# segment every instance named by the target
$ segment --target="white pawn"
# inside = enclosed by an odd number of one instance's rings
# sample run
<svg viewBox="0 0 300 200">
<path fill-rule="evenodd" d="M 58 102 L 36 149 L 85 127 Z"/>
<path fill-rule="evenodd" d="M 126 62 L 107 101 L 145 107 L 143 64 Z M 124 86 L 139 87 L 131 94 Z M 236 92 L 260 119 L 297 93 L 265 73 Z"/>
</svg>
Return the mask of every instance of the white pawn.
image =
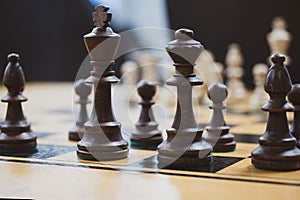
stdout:
<svg viewBox="0 0 300 200">
<path fill-rule="evenodd" d="M 268 67 L 266 64 L 262 63 L 257 63 L 259 64 L 254 65 L 252 72 L 253 73 L 255 88 L 251 96 L 249 101 L 249 105 L 252 110 L 256 110 L 260 109 L 260 107 L 268 101 L 269 97 L 267 93 L 265 92 L 264 88 L 264 84 L 267 72 L 268 72 Z"/>
<path fill-rule="evenodd" d="M 141 80 L 144 80 L 153 82 L 157 84 L 161 83 L 160 82 L 160 75 L 158 69 L 159 59 L 155 54 L 147 53 L 140 53 L 138 61 L 139 61 L 141 69 Z"/>
<path fill-rule="evenodd" d="M 225 62 L 227 66 L 226 70 L 227 82 L 226 86 L 227 85 L 229 92 L 229 98 L 232 99 L 243 99 L 246 95 L 246 90 L 243 82 L 242 81 L 243 73 L 244 75 L 243 66 L 244 62 L 240 47 L 240 45 L 236 44 L 232 44 L 230 45 L 229 45 L 227 54 L 225 60 Z"/>
<path fill-rule="evenodd" d="M 129 61 L 125 61 L 121 66 L 122 82 L 122 84 L 135 85 L 137 84 L 138 76 L 138 64 L 136 62 L 128 60 Z"/>
<path fill-rule="evenodd" d="M 121 81 L 122 79 L 122 86 L 121 84 L 122 90 L 119 90 L 117 91 L 124 92 L 124 95 L 128 96 L 128 99 L 129 103 L 136 104 L 137 101 L 138 103 L 139 97 L 136 90 L 137 88 L 136 83 L 137 85 L 138 77 L 138 65 L 136 62 L 128 60 L 123 63 L 121 67 L 121 72 L 122 76 Z"/>
<path fill-rule="evenodd" d="M 157 87 L 157 93 L 160 93 L 158 94 L 156 102 L 158 103 L 155 105 L 159 105 L 160 104 L 169 109 L 171 109 L 170 113 L 175 112 L 176 110 L 177 96 L 177 92 L 176 87 L 169 86 L 165 84 L 163 84 L 159 87 Z M 165 67 L 162 70 L 164 77 L 163 79 L 166 80 L 170 79 L 174 74 L 175 72 L 173 67 L 168 67 L 173 65 L 169 63 L 165 64 L 164 63 Z"/>
<path fill-rule="evenodd" d="M 207 96 L 207 87 L 214 83 L 223 83 L 222 76 L 223 66 L 219 64 L 216 63 L 215 60 L 214 56 L 212 52 L 208 50 L 203 50 L 203 51 L 199 56 L 196 61 L 195 72 L 196 76 L 201 78 L 204 82 L 203 86 L 193 88 L 198 91 L 194 93 L 197 95 L 198 103 L 208 103 L 210 102 Z"/>
<path fill-rule="evenodd" d="M 289 56 L 288 55 L 288 49 L 290 45 L 292 39 L 292 35 L 287 31 L 287 24 L 284 18 L 280 17 L 275 17 L 272 22 L 271 27 L 272 27 L 272 31 L 271 32 L 267 34 L 266 38 L 269 45 L 271 55 L 278 53 L 283 54 L 286 58 L 285 65 L 287 65 L 291 64 L 291 60 Z M 269 61 L 270 63 L 270 58 Z"/>
<path fill-rule="evenodd" d="M 209 85 L 211 85 L 215 83 L 221 83 L 225 82 L 223 80 L 224 67 L 223 64 L 219 62 L 215 62 L 213 66 L 210 68 L 210 72 L 208 76 L 208 81 Z"/>
</svg>

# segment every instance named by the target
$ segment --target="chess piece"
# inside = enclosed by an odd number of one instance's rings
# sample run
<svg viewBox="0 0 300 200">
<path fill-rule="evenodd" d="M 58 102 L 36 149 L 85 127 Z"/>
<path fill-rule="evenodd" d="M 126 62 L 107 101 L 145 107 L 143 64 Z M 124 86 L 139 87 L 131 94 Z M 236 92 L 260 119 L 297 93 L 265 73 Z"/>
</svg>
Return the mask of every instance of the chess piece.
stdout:
<svg viewBox="0 0 300 200">
<path fill-rule="evenodd" d="M 203 135 L 203 139 L 212 145 L 215 152 L 225 152 L 234 151 L 236 147 L 236 143 L 234 139 L 234 135 L 230 133 L 229 134 L 230 127 L 226 125 L 223 114 L 222 110 L 226 108 L 226 103 L 225 105 L 224 101 L 227 97 L 228 93 L 228 91 L 225 85 L 220 83 L 217 83 L 212 85 L 208 88 L 208 96 L 209 98 L 212 102 L 209 106 L 210 109 L 213 109 L 213 113 L 212 118 L 208 126 L 205 127 L 207 131 L 208 132 Z"/>
<path fill-rule="evenodd" d="M 3 102 L 8 103 L 6 116 L 5 121 L 1 123 L 0 144 L 0 149 L 1 153 L 20 152 L 34 152 L 37 144 L 37 137 L 31 132 L 30 123 L 26 119 L 23 113 L 22 107 L 21 103 L 29 100 L 21 93 L 24 91 L 25 83 L 25 79 L 23 71 L 21 66 L 19 63 L 20 58 L 18 54 L 13 53 L 8 55 L 8 64 L 5 70 L 3 78 L 3 82 L 8 91 L 7 95 L 0 100 Z"/>
<path fill-rule="evenodd" d="M 121 67 L 122 79 L 121 78 L 122 84 L 121 86 L 123 91 L 131 95 L 127 98 L 129 99 L 129 103 L 134 105 L 138 102 L 139 98 L 137 93 L 136 90 L 136 86 L 138 78 L 138 65 L 136 62 L 127 60 L 123 63 Z"/>
<path fill-rule="evenodd" d="M 203 86 L 198 88 L 197 95 L 196 93 L 198 102 L 204 104 L 208 104 L 209 100 L 207 96 L 207 90 L 209 85 L 216 83 L 223 83 L 223 65 L 220 63 L 215 62 L 215 60 L 214 56 L 212 52 L 208 50 L 204 50 L 200 55 L 196 61 L 195 72 L 195 74 L 201 78 L 204 82 Z"/>
<path fill-rule="evenodd" d="M 78 141 L 82 138 L 84 131 L 84 123 L 88 121 L 88 118 L 86 105 L 92 101 L 88 100 L 88 96 L 90 95 L 92 89 L 90 85 L 85 83 L 86 82 L 82 79 L 80 79 L 75 82 L 75 90 L 76 94 L 80 97 L 79 100 L 76 101 L 76 103 L 80 105 L 80 110 L 76 120 L 75 125 L 69 132 L 68 138 L 72 141 Z"/>
<path fill-rule="evenodd" d="M 234 99 L 243 99 L 246 95 L 246 91 L 243 81 L 242 83 L 243 69 L 243 58 L 240 47 L 238 44 L 231 44 L 228 48 L 228 52 L 226 56 L 225 60 L 227 67 L 226 71 L 227 81 L 226 85 L 227 85 L 229 92 L 229 98 Z"/>
<path fill-rule="evenodd" d="M 94 104 L 90 118 L 84 125 L 84 135 L 77 145 L 77 154 L 79 158 L 87 160 L 116 160 L 126 158 L 128 154 L 128 143 L 123 138 L 121 134 L 121 124 L 116 121 L 112 108 L 111 97 L 111 84 L 119 82 L 119 80 L 115 75 L 115 73 L 112 69 L 112 67 L 117 50 L 119 46 L 121 37 L 117 34 L 108 26 L 112 16 L 111 13 L 108 13 L 109 8 L 104 6 L 97 6 L 93 16 L 94 23 L 96 27 L 92 30 L 92 32 L 84 36 L 84 42 L 91 58 L 91 64 L 93 68 L 90 77 L 85 81 L 88 83 L 94 84 Z"/>
<path fill-rule="evenodd" d="M 171 128 L 167 129 L 167 140 L 162 143 L 158 146 L 158 155 L 159 167 L 164 168 L 164 167 L 175 168 L 197 168 L 204 165 L 208 165 L 211 163 L 212 159 L 211 153 L 212 149 L 211 145 L 204 141 L 202 138 L 203 129 L 199 127 L 195 119 L 192 106 L 192 86 L 202 85 L 203 81 L 194 75 L 194 66 L 195 61 L 204 47 L 198 41 L 193 40 L 193 31 L 188 29 L 180 29 L 175 32 L 175 40 L 168 43 L 166 49 L 175 64 L 176 72 L 174 76 L 167 80 L 167 85 L 177 86 L 177 105 L 175 117 Z"/>
<path fill-rule="evenodd" d="M 268 71 L 264 87 L 266 92 L 270 94 L 270 100 L 266 104 L 261 107 L 263 111 L 269 112 L 269 116 L 265 133 L 259 138 L 259 147 L 252 151 L 252 162 L 254 166 L 261 169 L 274 170 L 294 170 L 300 168 L 300 150 L 296 146 L 296 139 L 290 134 L 288 124 L 286 113 L 294 110 L 293 106 L 286 101 L 286 95 L 291 91 L 291 80 L 288 71 L 284 65 L 285 57 L 278 54 L 276 54 L 271 57 L 273 64 Z"/>
<path fill-rule="evenodd" d="M 272 30 L 271 32 L 267 34 L 266 38 L 269 45 L 271 55 L 278 53 L 283 54 L 286 58 L 286 60 L 284 64 L 287 66 L 291 64 L 291 59 L 288 55 L 288 49 L 290 45 L 292 39 L 292 35 L 287 31 L 287 23 L 284 18 L 280 17 L 275 17 L 272 22 Z M 270 57 L 269 59 L 269 63 L 271 63 Z"/>
<path fill-rule="evenodd" d="M 292 89 L 288 95 L 288 100 L 293 104 L 294 108 L 294 117 L 291 129 L 290 131 L 292 135 L 296 138 L 297 142 L 297 147 L 300 148 L 300 84 L 294 84 L 292 88 Z"/>
<path fill-rule="evenodd" d="M 166 113 L 174 113 L 176 109 L 176 102 L 177 104 L 176 95 L 176 88 L 174 87 L 169 87 L 168 85 L 164 84 L 163 84 L 158 87 L 157 89 L 158 91 L 156 92 L 160 95 L 157 95 L 157 102 L 164 106 L 163 107 L 167 109 Z M 162 70 L 162 74 L 164 74 L 164 76 L 163 80 L 167 80 L 172 77 L 174 73 L 174 69 L 170 67 L 164 67 Z M 166 62 L 164 66 L 168 65 L 167 64 Z"/>
<path fill-rule="evenodd" d="M 136 62 L 127 60 L 129 61 L 125 61 L 122 65 L 121 68 L 122 80 L 122 84 L 131 85 L 135 85 L 137 84 L 138 76 L 138 64 Z"/>
<path fill-rule="evenodd" d="M 156 92 L 156 87 L 154 83 L 145 81 L 140 81 L 138 85 L 138 92 L 142 99 L 138 102 L 142 107 L 142 108 L 138 122 L 135 124 L 136 128 L 134 133 L 132 133 L 131 138 L 131 145 L 142 149 L 155 149 L 155 151 L 157 147 L 162 141 L 163 140 L 161 131 L 157 129 L 158 125 L 154 118 L 153 111 L 152 113 L 151 106 L 156 102 L 152 99 Z"/>
<path fill-rule="evenodd" d="M 223 83 L 223 79 L 224 67 L 222 63 L 218 62 L 214 62 L 214 65 L 210 68 L 210 72 L 208 76 L 209 84 L 210 85 L 216 83 Z"/>
<path fill-rule="evenodd" d="M 253 73 L 255 88 L 250 98 L 249 102 L 249 106 L 252 110 L 256 110 L 262 106 L 268 99 L 268 95 L 264 90 L 264 84 L 266 75 L 268 71 L 268 69 L 267 65 L 263 63 L 259 63 L 254 66 L 252 71 Z"/>
<path fill-rule="evenodd" d="M 210 86 L 209 78 L 211 70 L 214 66 L 214 57 L 211 51 L 207 50 L 203 50 L 197 59 L 195 63 L 195 74 L 203 80 L 204 80 L 202 87 L 199 87 L 198 86 L 196 96 L 197 94 L 197 99 L 199 103 L 203 103 L 207 102 L 207 98 L 206 93 L 207 95 L 207 88 L 209 84 Z"/>
<path fill-rule="evenodd" d="M 160 81 L 160 75 L 158 70 L 158 66 L 159 62 L 158 58 L 153 54 L 145 52 L 146 53 L 139 53 L 139 57 L 138 55 L 141 71 L 141 79 L 144 80 L 150 81 L 155 83 L 158 84 L 162 81 Z"/>
</svg>

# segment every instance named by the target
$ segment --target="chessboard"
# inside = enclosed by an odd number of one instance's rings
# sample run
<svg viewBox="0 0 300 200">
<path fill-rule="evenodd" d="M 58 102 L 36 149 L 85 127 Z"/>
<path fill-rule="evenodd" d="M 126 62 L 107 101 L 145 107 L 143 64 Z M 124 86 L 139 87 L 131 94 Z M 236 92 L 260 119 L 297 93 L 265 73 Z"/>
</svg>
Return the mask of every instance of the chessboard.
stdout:
<svg viewBox="0 0 300 200">
<path fill-rule="evenodd" d="M 226 115 L 226 121 L 231 127 L 231 131 L 235 136 L 237 146 L 235 151 L 226 153 L 213 153 L 213 163 L 209 166 L 191 170 L 181 169 L 158 169 L 157 164 L 157 152 L 152 150 L 142 150 L 130 148 L 128 158 L 116 161 L 86 161 L 78 159 L 76 153 L 76 142 L 68 141 L 68 130 L 74 125 L 74 115 L 76 115 L 77 105 L 73 103 L 76 98 L 72 82 L 33 82 L 27 84 L 23 94 L 30 100 L 24 104 L 24 113 L 32 125 L 32 129 L 38 138 L 37 152 L 29 155 L 20 153 L 14 155 L 0 156 L 1 175 L 0 182 L 0 197 L 5 198 L 28 199 L 198 199 L 202 198 L 211 199 L 290 199 L 299 199 L 300 191 L 300 170 L 296 171 L 282 172 L 268 171 L 256 169 L 251 163 L 251 151 L 257 147 L 258 138 L 265 130 L 267 115 L 261 111 L 251 112 L 239 108 L 246 108 L 246 100 L 239 102 L 239 105 L 229 105 Z M 140 110 L 139 105 L 129 104 L 126 98 L 116 98 L 126 91 L 121 84 L 113 87 L 113 107 L 117 120 L 122 123 L 123 136 L 126 139 L 138 117 Z M 175 108 L 171 107 L 167 108 L 160 104 L 159 95 L 160 90 L 157 91 L 157 105 L 153 108 L 155 116 L 161 130 L 169 127 L 173 119 Z M 207 105 L 197 105 L 196 118 L 201 126 L 205 126 L 210 121 L 211 113 Z M 4 95 L 6 92 L 4 86 L 0 90 L 0 94 Z M 129 117 L 123 117 L 120 113 L 129 113 Z M 5 104 L 1 104 L 0 110 L 5 111 Z M 291 119 L 292 115 L 287 115 Z M 127 122 L 132 120 L 132 124 Z"/>
</svg>

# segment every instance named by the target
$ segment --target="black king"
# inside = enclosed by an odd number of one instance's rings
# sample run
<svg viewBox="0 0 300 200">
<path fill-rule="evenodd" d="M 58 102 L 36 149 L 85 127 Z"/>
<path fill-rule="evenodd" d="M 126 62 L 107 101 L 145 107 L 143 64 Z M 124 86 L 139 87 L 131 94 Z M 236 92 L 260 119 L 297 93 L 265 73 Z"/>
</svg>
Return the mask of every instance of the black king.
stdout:
<svg viewBox="0 0 300 200">
<path fill-rule="evenodd" d="M 116 83 L 120 80 L 115 76 L 115 72 L 111 69 L 120 43 L 121 37 L 112 30 L 109 26 L 112 16 L 112 14 L 107 12 L 109 8 L 101 5 L 96 7 L 96 12 L 93 13 L 93 19 L 95 27 L 92 32 L 84 36 L 84 41 L 91 60 L 90 64 L 93 68 L 90 74 L 90 77 L 86 79 L 86 82 L 94 85 L 94 103 L 92 112 L 89 121 L 84 124 L 84 134 L 82 139 L 78 142 L 77 149 L 77 154 L 79 158 L 87 160 L 116 160 L 126 158 L 128 154 L 128 143 L 122 138 L 121 131 L 121 124 L 116 121 L 112 108 L 111 99 L 111 84 Z"/>
</svg>

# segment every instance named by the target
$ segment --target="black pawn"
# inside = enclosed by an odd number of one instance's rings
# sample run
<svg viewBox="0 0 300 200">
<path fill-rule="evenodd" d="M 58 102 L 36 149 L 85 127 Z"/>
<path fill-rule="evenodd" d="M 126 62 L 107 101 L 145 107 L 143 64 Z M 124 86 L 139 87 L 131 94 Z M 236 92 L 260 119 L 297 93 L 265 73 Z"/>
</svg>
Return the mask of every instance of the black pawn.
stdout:
<svg viewBox="0 0 300 200">
<path fill-rule="evenodd" d="M 226 108 L 226 104 L 224 102 L 228 95 L 228 91 L 225 85 L 220 83 L 218 83 L 211 85 L 208 89 L 208 96 L 209 98 L 212 102 L 209 106 L 210 109 L 213 109 L 213 113 L 212 118 L 208 126 L 205 127 L 207 131 L 207 133 L 203 135 L 203 138 L 213 146 L 213 150 L 216 152 L 227 152 L 234 151 L 236 147 L 236 143 L 234 139 L 234 135 L 230 133 L 229 134 L 230 127 L 226 125 L 226 124 L 222 110 Z"/>
<path fill-rule="evenodd" d="M 80 110 L 76 120 L 75 125 L 69 132 L 69 137 L 68 135 L 69 140 L 74 141 L 78 141 L 82 138 L 84 131 L 84 123 L 88 121 L 89 118 L 88 117 L 86 105 L 91 102 L 88 98 L 92 90 L 91 85 L 85 83 L 85 80 L 81 79 L 80 79 L 75 82 L 75 92 L 79 97 L 79 101 L 78 99 L 75 103 L 79 104 L 80 106 Z"/>
<path fill-rule="evenodd" d="M 138 93 L 141 97 L 142 98 L 139 102 L 139 103 L 142 107 L 142 108 L 138 122 L 135 124 L 136 128 L 135 132 L 132 134 L 131 139 L 131 145 L 141 149 L 156 149 L 157 147 L 162 141 L 163 140 L 161 131 L 157 129 L 158 125 L 158 124 L 155 120 L 151 107 L 151 106 L 156 102 L 152 99 L 156 92 L 156 87 L 154 83 L 145 81 L 141 81 L 138 85 Z"/>
<path fill-rule="evenodd" d="M 265 133 L 259 138 L 259 147 L 252 151 L 252 162 L 254 166 L 261 169 L 274 170 L 294 170 L 300 168 L 300 150 L 296 146 L 296 139 L 290 134 L 288 124 L 286 113 L 294 110 L 293 106 L 286 101 L 286 96 L 290 91 L 292 86 L 290 77 L 288 71 L 284 65 L 285 57 L 278 54 L 274 54 L 271 59 L 274 64 L 269 68 L 264 87 L 266 92 L 270 94 L 270 100 L 266 104 L 261 107 L 263 111 L 269 112 L 269 116 Z"/>
<path fill-rule="evenodd" d="M 292 89 L 288 95 L 288 100 L 293 104 L 294 108 L 294 117 L 291 129 L 290 130 L 291 134 L 296 138 L 297 142 L 297 147 L 300 148 L 300 84 L 297 84 L 293 85 Z"/>
<path fill-rule="evenodd" d="M 8 64 L 5 70 L 3 78 L 3 82 L 8 91 L 7 95 L 0 100 L 3 102 L 8 103 L 6 116 L 5 121 L 1 123 L 0 144 L 0 149 L 1 153 L 6 153 L 13 152 L 18 153 L 36 151 L 37 140 L 36 142 L 37 137 L 31 132 L 30 124 L 24 116 L 21 104 L 22 102 L 27 101 L 26 97 L 22 95 L 25 85 L 25 79 L 23 71 L 21 66 L 19 63 L 20 58 L 18 54 L 13 53 L 8 56 Z"/>
</svg>

